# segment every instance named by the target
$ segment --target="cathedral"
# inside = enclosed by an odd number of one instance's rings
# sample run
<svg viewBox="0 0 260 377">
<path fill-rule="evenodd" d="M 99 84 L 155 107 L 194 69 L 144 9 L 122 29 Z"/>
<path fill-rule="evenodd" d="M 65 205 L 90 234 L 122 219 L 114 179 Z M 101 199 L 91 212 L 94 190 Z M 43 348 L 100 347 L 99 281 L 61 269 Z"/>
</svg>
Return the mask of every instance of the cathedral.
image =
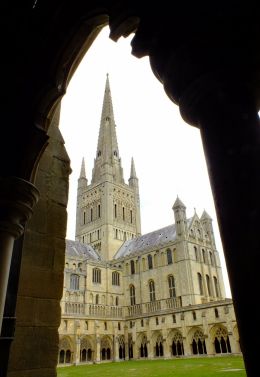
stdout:
<svg viewBox="0 0 260 377">
<path fill-rule="evenodd" d="M 67 240 L 63 296 L 61 302 L 61 323 L 59 329 L 59 364 L 98 363 L 104 361 L 115 361 L 145 358 L 149 359 L 162 358 L 189 357 L 199 355 L 240 354 L 239 335 L 232 300 L 226 297 L 219 255 L 215 243 L 211 217 L 205 210 L 200 217 L 196 213 L 190 218 L 186 218 L 186 207 L 178 196 L 173 205 L 173 221 L 170 225 L 146 234 L 141 234 L 139 183 L 133 158 L 128 184 L 124 179 L 117 139 L 109 80 L 107 75 L 100 125 L 97 149 L 90 184 L 86 176 L 84 159 L 78 180 L 75 241 Z"/>
</svg>

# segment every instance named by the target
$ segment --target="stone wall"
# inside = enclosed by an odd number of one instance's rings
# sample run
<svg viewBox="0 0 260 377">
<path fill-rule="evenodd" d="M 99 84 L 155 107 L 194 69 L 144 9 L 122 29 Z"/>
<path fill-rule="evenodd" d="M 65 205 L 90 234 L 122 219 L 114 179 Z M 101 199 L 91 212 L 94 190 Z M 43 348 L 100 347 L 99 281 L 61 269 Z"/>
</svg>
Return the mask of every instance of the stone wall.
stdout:
<svg viewBox="0 0 260 377">
<path fill-rule="evenodd" d="M 56 368 L 58 352 L 58 330 L 61 314 L 60 305 L 63 289 L 63 276 L 65 256 L 65 243 L 67 216 L 66 208 L 68 199 L 68 179 L 70 172 L 70 161 L 66 152 L 63 139 L 58 128 L 60 108 L 57 109 L 48 133 L 50 138 L 49 143 L 40 161 L 35 184 L 40 192 L 40 198 L 31 220 L 28 224 L 24 239 L 22 261 L 16 312 L 17 324 L 9 361 L 8 377 L 51 377 L 56 376 Z"/>
</svg>

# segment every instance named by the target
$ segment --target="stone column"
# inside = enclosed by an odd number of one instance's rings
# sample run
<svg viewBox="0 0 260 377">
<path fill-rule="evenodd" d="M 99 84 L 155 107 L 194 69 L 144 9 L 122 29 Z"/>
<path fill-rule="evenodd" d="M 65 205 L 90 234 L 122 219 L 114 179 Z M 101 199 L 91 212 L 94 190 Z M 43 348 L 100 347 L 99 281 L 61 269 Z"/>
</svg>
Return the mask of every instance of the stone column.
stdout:
<svg viewBox="0 0 260 377">
<path fill-rule="evenodd" d="M 118 337 L 119 336 L 115 335 L 113 341 L 113 346 L 114 350 L 113 351 L 114 361 L 117 361 L 115 362 L 119 361 L 119 348 Z"/>
<path fill-rule="evenodd" d="M 125 360 L 129 360 L 129 349 L 128 334 L 128 327 L 126 326 L 124 326 L 124 334 L 125 350 Z"/>
<path fill-rule="evenodd" d="M 1 331 L 6 294 L 13 248 L 14 244 L 14 240 L 21 236 L 23 233 L 25 224 L 32 214 L 32 209 L 39 197 L 39 193 L 35 186 L 28 182 L 20 178 L 14 177 L 2 177 L 0 180 L 0 333 Z"/>
<path fill-rule="evenodd" d="M 75 353 L 74 364 L 77 365 L 80 363 L 80 350 L 81 344 L 80 337 L 76 336 L 75 347 Z"/>
</svg>

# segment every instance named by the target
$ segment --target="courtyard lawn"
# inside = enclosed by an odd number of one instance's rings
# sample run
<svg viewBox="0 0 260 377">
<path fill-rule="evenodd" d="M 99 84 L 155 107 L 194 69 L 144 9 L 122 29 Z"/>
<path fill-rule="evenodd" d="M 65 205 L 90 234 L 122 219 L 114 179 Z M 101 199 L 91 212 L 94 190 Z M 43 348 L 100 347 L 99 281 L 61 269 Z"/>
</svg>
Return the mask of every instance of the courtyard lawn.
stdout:
<svg viewBox="0 0 260 377">
<path fill-rule="evenodd" d="M 225 356 L 223 357 L 194 358 L 167 360 L 143 360 L 137 361 L 111 362 L 107 363 L 83 365 L 77 366 L 59 367 L 57 370 L 57 376 L 60 377 L 141 377 L 180 377 L 184 376 L 189 377 L 246 377 L 246 374 L 242 357 L 236 356 Z"/>
</svg>

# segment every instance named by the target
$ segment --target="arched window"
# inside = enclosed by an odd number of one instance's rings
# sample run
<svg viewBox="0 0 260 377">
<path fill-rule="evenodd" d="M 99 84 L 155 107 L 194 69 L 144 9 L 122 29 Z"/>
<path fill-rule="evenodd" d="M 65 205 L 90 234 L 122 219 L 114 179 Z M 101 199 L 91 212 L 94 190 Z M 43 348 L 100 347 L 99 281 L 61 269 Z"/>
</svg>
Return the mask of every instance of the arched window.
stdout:
<svg viewBox="0 0 260 377">
<path fill-rule="evenodd" d="M 215 314 L 215 318 L 219 318 L 219 313 L 217 308 L 214 309 Z"/>
<path fill-rule="evenodd" d="M 100 219 L 101 215 L 101 207 L 99 203 L 98 208 L 98 216 Z"/>
<path fill-rule="evenodd" d="M 90 221 L 93 221 L 93 208 L 91 208 L 90 211 Z"/>
<path fill-rule="evenodd" d="M 113 271 L 115 272 L 112 272 L 112 285 L 120 286 L 120 275 L 117 271 Z"/>
<path fill-rule="evenodd" d="M 135 274 L 135 264 L 133 260 L 130 261 L 131 270 L 131 274 Z"/>
<path fill-rule="evenodd" d="M 97 294 L 95 298 L 95 304 L 98 305 L 99 303 L 99 295 Z"/>
<path fill-rule="evenodd" d="M 169 249 L 167 249 L 167 263 L 168 265 L 173 263 L 172 255 L 172 251 Z"/>
<path fill-rule="evenodd" d="M 122 212 L 123 222 L 125 219 L 125 209 L 126 208 L 122 207 Z"/>
<path fill-rule="evenodd" d="M 135 289 L 134 285 L 130 285 L 130 305 L 134 305 L 136 304 L 135 293 Z"/>
<path fill-rule="evenodd" d="M 193 320 L 196 320 L 197 319 L 196 314 L 196 312 L 194 311 L 192 311 Z"/>
<path fill-rule="evenodd" d="M 202 255 L 203 263 L 204 263 L 208 262 L 206 260 L 206 253 L 204 249 L 202 249 Z"/>
<path fill-rule="evenodd" d="M 214 261 L 212 252 L 210 251 L 209 250 L 210 261 L 211 265 L 214 265 Z"/>
<path fill-rule="evenodd" d="M 176 298 L 175 280 L 173 276 L 171 275 L 169 275 L 168 278 L 169 292 L 170 298 Z"/>
<path fill-rule="evenodd" d="M 130 222 L 133 223 L 133 212 L 134 211 L 130 210 Z"/>
<path fill-rule="evenodd" d="M 220 293 L 218 281 L 216 277 L 215 276 L 213 277 L 215 290 L 216 294 L 216 297 L 220 297 Z"/>
<path fill-rule="evenodd" d="M 151 302 L 156 300 L 155 295 L 155 285 L 153 280 L 150 280 L 149 282 L 149 286 L 150 300 Z"/>
<path fill-rule="evenodd" d="M 77 290 L 79 290 L 79 276 L 75 274 L 71 274 L 70 279 L 70 289 Z"/>
<path fill-rule="evenodd" d="M 92 279 L 93 283 L 97 283 L 101 284 L 101 270 L 97 268 L 94 268 L 93 271 Z"/>
<path fill-rule="evenodd" d="M 211 296 L 212 296 L 211 288 L 211 284 L 209 275 L 206 274 L 206 279 L 207 285 L 208 295 Z"/>
<path fill-rule="evenodd" d="M 194 252 L 195 260 L 198 261 L 199 261 L 198 252 L 197 248 L 198 247 L 194 246 Z"/>
<path fill-rule="evenodd" d="M 197 274 L 198 278 L 199 289 L 200 295 L 204 295 L 203 288 L 202 277 L 200 273 Z"/>
<path fill-rule="evenodd" d="M 119 304 L 119 298 L 120 297 L 116 296 L 115 301 L 115 305 L 118 306 Z"/>
<path fill-rule="evenodd" d="M 148 263 L 148 267 L 149 269 L 153 269 L 153 263 L 152 256 L 149 254 L 147 257 Z"/>
<path fill-rule="evenodd" d="M 83 215 L 83 224 L 86 224 L 86 213 L 84 210 Z"/>
<path fill-rule="evenodd" d="M 117 218 L 117 204 L 114 204 L 114 217 Z"/>
</svg>

